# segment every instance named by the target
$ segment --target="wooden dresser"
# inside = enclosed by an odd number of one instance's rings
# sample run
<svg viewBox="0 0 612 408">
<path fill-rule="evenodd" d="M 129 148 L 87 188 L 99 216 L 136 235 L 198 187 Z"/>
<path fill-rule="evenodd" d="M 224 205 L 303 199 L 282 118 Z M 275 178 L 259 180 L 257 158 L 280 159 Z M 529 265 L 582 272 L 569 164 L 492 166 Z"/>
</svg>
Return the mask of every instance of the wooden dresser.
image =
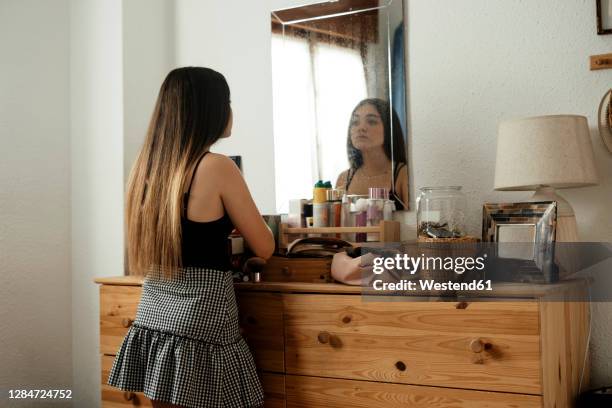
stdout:
<svg viewBox="0 0 612 408">
<path fill-rule="evenodd" d="M 586 302 L 551 302 L 546 299 L 552 294 L 561 297 L 570 285 L 497 285 L 495 295 L 504 297 L 503 301 L 476 301 L 432 302 L 425 298 L 407 297 L 370 300 L 361 296 L 361 288 L 331 283 L 295 282 L 236 283 L 241 313 L 241 323 L 259 369 L 265 391 L 267 407 L 419 407 L 500 407 L 571 407 L 582 379 L 582 391 L 588 387 L 589 367 L 585 352 L 589 320 L 589 308 Z M 141 292 L 141 280 L 129 277 L 95 279 L 100 285 L 100 348 L 102 364 L 102 399 L 104 407 L 147 406 L 148 400 L 138 393 L 125 393 L 105 384 L 114 356 L 135 316 Z M 325 281 L 326 277 L 318 271 L 311 271 L 312 280 Z M 283 269 L 280 275 L 288 280 L 294 271 Z M 298 267 L 298 275 L 304 279 L 304 272 Z"/>
</svg>

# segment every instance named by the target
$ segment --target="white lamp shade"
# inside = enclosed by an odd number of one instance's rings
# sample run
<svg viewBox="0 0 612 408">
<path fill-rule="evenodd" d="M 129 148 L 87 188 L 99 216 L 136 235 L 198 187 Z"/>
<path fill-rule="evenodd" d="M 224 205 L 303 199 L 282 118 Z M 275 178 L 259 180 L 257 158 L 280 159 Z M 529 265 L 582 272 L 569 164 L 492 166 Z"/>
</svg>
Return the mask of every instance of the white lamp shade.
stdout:
<svg viewBox="0 0 612 408">
<path fill-rule="evenodd" d="M 498 190 L 534 190 L 540 186 L 549 186 L 555 188 L 569 188 L 597 184 L 597 176 L 591 139 L 586 117 L 575 115 L 554 115 L 528 118 L 501 122 L 499 126 L 494 187 Z"/>
</svg>

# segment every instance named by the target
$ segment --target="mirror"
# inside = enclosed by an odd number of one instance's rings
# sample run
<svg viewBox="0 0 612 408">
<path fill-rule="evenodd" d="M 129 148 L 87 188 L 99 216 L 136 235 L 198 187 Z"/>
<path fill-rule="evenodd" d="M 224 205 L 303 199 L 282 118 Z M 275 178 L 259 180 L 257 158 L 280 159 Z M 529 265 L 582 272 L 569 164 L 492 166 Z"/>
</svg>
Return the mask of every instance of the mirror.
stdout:
<svg viewBox="0 0 612 408">
<path fill-rule="evenodd" d="M 289 199 L 312 198 L 313 185 L 319 180 L 330 181 L 335 187 L 344 189 L 349 194 L 368 194 L 368 187 L 386 187 L 398 210 L 408 210 L 408 171 L 403 9 L 401 0 L 339 0 L 274 11 L 271 14 L 271 35 L 276 194 L 276 204 L 278 213 L 287 213 Z"/>
</svg>

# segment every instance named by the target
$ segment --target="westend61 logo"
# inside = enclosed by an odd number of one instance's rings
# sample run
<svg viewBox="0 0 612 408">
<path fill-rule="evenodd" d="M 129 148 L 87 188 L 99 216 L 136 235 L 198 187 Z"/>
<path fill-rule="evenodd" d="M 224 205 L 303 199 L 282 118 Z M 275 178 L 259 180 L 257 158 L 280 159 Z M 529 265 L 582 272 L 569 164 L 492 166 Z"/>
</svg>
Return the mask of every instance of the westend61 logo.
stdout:
<svg viewBox="0 0 612 408">
<path fill-rule="evenodd" d="M 377 257 L 373 259 L 373 273 L 379 275 L 386 271 L 392 271 L 407 272 L 413 275 L 418 271 L 448 271 L 460 275 L 467 271 L 482 271 L 485 267 L 486 254 L 481 257 L 430 257 L 423 254 L 419 257 L 412 257 L 405 254 L 396 254 L 396 257 Z M 475 280 L 468 282 L 455 282 L 451 280 L 441 282 L 430 279 L 422 279 L 417 282 L 410 280 L 403 279 L 396 282 L 384 282 L 380 280 L 373 280 L 372 285 L 373 290 L 410 291 L 432 291 L 483 290 L 492 291 L 492 286 L 491 280 Z"/>
</svg>

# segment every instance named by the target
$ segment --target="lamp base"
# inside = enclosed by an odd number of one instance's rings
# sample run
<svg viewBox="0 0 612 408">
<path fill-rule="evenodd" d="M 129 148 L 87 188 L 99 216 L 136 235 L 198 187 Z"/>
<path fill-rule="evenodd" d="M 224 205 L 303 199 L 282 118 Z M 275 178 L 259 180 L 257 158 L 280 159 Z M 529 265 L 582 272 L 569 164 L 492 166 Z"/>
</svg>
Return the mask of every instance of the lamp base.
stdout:
<svg viewBox="0 0 612 408">
<path fill-rule="evenodd" d="M 572 207 L 565 199 L 557 194 L 555 188 L 544 186 L 542 186 L 537 188 L 533 196 L 528 201 L 532 202 L 541 201 L 557 201 L 557 215 L 556 238 L 556 242 L 579 242 L 578 230 L 575 215 Z"/>
</svg>

